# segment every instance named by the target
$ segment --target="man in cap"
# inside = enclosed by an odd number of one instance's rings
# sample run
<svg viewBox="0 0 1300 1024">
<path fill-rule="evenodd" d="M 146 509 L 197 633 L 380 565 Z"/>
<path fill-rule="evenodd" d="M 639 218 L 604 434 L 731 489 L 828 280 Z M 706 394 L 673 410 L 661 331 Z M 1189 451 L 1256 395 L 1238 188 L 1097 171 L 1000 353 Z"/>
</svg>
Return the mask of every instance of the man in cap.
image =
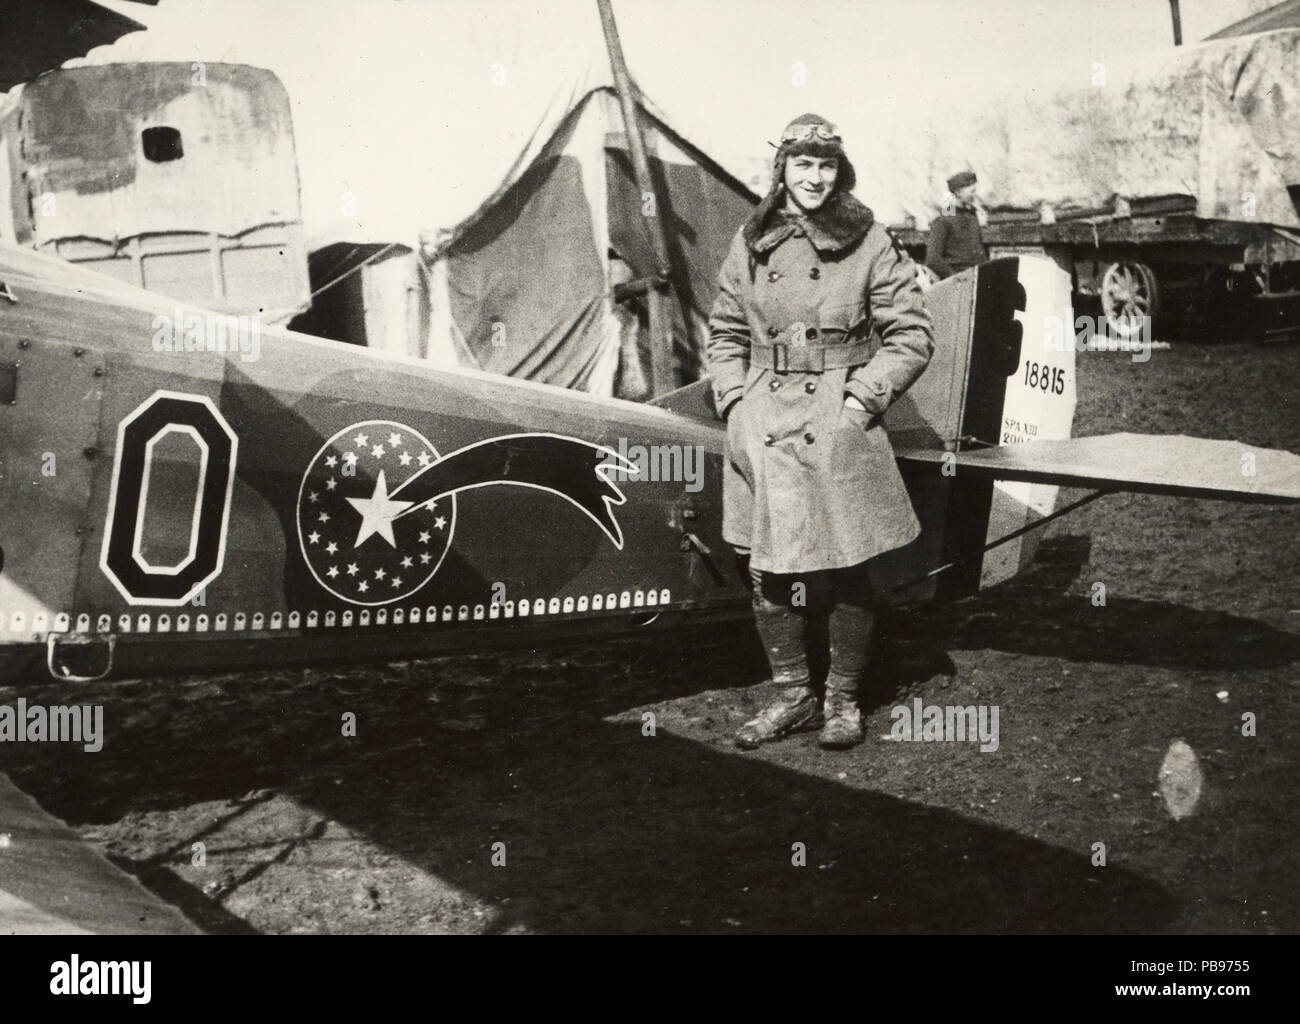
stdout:
<svg viewBox="0 0 1300 1024">
<path fill-rule="evenodd" d="M 941 280 L 986 260 L 987 256 L 982 240 L 981 228 L 975 205 L 976 177 L 974 172 L 966 170 L 955 174 L 947 180 L 950 196 L 945 198 L 941 215 L 932 222 L 927 241 L 925 263 Z"/>
<path fill-rule="evenodd" d="M 864 730 L 858 700 L 870 658 L 875 600 L 870 581 L 871 559 L 914 541 L 921 530 L 882 420 L 887 409 L 920 377 L 934 352 L 932 327 L 911 259 L 852 192 L 856 177 L 837 128 L 823 117 L 806 113 L 786 125 L 774 160 L 772 189 L 736 235 L 721 270 L 706 352 L 718 411 L 727 421 L 723 490 L 723 539 L 749 558 L 755 620 L 779 694 L 735 734 L 735 744 L 748 750 L 799 731 L 820 728 L 820 745 L 839 750 L 864 742 Z M 814 689 L 807 640 L 827 636 L 829 668 L 821 696 Z"/>
</svg>

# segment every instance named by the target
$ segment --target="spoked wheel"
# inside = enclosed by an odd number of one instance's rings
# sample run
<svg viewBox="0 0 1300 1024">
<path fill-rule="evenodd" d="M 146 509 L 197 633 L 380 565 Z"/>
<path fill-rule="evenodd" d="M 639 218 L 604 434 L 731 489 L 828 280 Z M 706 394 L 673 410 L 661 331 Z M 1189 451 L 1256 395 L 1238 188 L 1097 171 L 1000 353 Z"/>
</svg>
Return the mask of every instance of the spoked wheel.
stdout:
<svg viewBox="0 0 1300 1024">
<path fill-rule="evenodd" d="M 1103 274 L 1100 290 L 1102 309 L 1115 336 L 1128 338 L 1142 333 L 1144 318 L 1156 316 L 1159 306 L 1159 292 L 1155 273 L 1144 263 L 1126 261 L 1108 264 Z"/>
</svg>

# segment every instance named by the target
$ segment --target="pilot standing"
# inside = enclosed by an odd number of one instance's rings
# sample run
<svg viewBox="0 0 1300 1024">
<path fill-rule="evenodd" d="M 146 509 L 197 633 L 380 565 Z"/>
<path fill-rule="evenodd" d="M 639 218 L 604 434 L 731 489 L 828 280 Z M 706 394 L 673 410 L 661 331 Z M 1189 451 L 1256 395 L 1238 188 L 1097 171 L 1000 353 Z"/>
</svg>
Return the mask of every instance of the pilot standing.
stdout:
<svg viewBox="0 0 1300 1024">
<path fill-rule="evenodd" d="M 821 727 L 820 743 L 828 748 L 849 747 L 864 739 L 857 695 L 867 666 L 873 622 L 869 559 L 913 541 L 920 528 L 880 418 L 924 371 L 933 351 L 932 331 L 911 260 L 851 192 L 856 178 L 837 129 L 822 117 L 805 113 L 785 127 L 775 158 L 772 189 L 735 237 L 719 276 L 719 293 L 712 310 L 706 356 L 717 408 L 727 422 L 727 454 L 724 463 L 724 538 L 749 559 L 756 624 L 781 694 L 734 736 L 738 746 L 752 748 L 799 730 Z M 822 700 L 813 689 L 804 635 L 809 616 L 825 617 L 830 646 L 830 667 Z"/>
<path fill-rule="evenodd" d="M 974 172 L 966 170 L 955 174 L 947 180 L 949 195 L 944 198 L 941 215 L 932 222 L 927 240 L 925 263 L 941 280 L 985 261 L 987 255 L 982 239 L 982 232 L 976 200 L 977 178 Z"/>
</svg>

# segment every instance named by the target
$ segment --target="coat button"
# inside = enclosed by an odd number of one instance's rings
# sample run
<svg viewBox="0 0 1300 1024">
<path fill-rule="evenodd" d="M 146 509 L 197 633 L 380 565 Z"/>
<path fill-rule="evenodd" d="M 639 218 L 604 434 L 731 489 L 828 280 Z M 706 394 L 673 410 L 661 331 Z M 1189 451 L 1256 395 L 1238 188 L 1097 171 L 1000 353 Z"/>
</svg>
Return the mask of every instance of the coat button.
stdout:
<svg viewBox="0 0 1300 1024">
<path fill-rule="evenodd" d="M 804 386 L 806 393 L 811 394 L 815 393 L 817 385 L 815 381 L 807 381 Z"/>
<path fill-rule="evenodd" d="M 815 439 L 813 434 L 811 432 L 805 433 L 804 438 L 805 442 L 810 445 L 813 444 Z"/>
<path fill-rule="evenodd" d="M 773 435 L 769 434 L 764 436 L 764 444 L 767 446 L 772 446 L 774 443 L 774 439 Z"/>
<path fill-rule="evenodd" d="M 769 283 L 776 283 L 782 275 L 778 272 L 774 271 L 770 271 L 768 275 Z"/>
<path fill-rule="evenodd" d="M 814 267 L 810 269 L 809 275 L 811 279 L 816 280 L 820 278 L 820 267 Z"/>
<path fill-rule="evenodd" d="M 779 333 L 778 329 L 774 326 L 769 326 L 767 333 L 768 337 L 773 338 L 777 337 Z"/>
<path fill-rule="evenodd" d="M 818 336 L 818 330 L 814 327 L 810 327 L 805 330 L 805 336 L 810 340 L 815 340 Z"/>
<path fill-rule="evenodd" d="M 769 382 L 769 389 L 774 392 L 781 387 L 781 381 L 774 379 Z"/>
</svg>

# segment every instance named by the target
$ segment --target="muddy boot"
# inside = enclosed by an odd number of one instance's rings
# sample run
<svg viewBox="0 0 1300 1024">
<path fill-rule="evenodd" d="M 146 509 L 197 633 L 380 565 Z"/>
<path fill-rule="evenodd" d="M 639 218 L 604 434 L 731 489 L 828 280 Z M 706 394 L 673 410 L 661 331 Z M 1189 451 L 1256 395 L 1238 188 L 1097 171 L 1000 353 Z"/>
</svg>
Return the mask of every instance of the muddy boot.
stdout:
<svg viewBox="0 0 1300 1024">
<path fill-rule="evenodd" d="M 753 749 L 764 743 L 776 741 L 794 732 L 818 728 L 823 723 L 820 703 L 811 687 L 804 641 L 804 625 L 802 617 L 791 608 L 765 599 L 760 586 L 756 586 L 754 601 L 756 624 L 771 666 L 773 680 L 782 687 L 780 694 L 754 718 L 742 725 L 733 739 L 741 749 Z"/>
<path fill-rule="evenodd" d="M 742 725 L 735 735 L 735 744 L 742 749 L 753 749 L 764 743 L 776 741 L 794 732 L 815 729 L 822 725 L 822 711 L 816 693 L 805 683 L 783 689 L 778 697 L 761 711 L 758 716 Z"/>
<path fill-rule="evenodd" d="M 819 736 L 820 746 L 831 749 L 841 749 L 854 746 L 863 742 L 865 735 L 858 703 L 858 680 L 840 676 L 832 671 L 827 677 L 824 710 L 824 723 Z"/>
<path fill-rule="evenodd" d="M 859 593 L 848 598 L 855 603 L 838 602 L 831 608 L 828 618 L 828 632 L 830 643 L 830 670 L 827 677 L 824 711 L 824 725 L 819 737 L 820 746 L 832 749 L 848 748 L 863 742 L 865 735 L 858 704 L 859 688 L 867 667 L 874 621 L 873 613 Z"/>
</svg>

